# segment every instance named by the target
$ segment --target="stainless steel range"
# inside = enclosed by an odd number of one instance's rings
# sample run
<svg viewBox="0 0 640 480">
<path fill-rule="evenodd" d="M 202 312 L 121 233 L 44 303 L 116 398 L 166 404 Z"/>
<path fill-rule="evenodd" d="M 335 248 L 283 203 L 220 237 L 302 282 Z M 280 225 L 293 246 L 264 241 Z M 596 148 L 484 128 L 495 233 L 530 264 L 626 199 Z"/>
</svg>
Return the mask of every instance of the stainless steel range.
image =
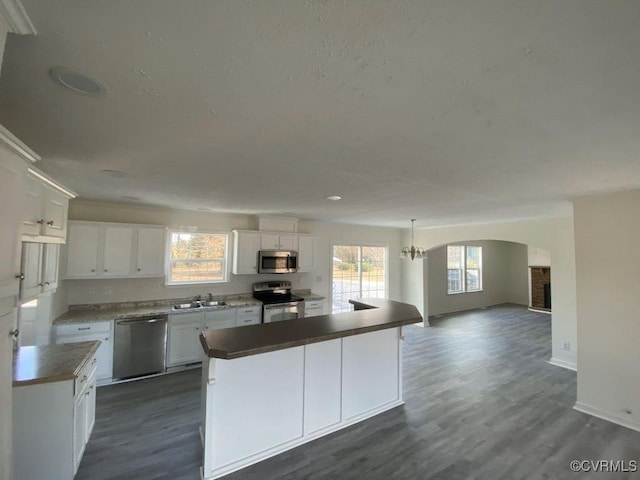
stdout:
<svg viewBox="0 0 640 480">
<path fill-rule="evenodd" d="M 295 319 L 304 317 L 304 299 L 291 294 L 291 282 L 287 281 L 274 281 L 270 282 L 262 282 L 253 284 L 253 297 L 259 300 L 263 303 L 263 323 L 268 323 Z"/>
</svg>

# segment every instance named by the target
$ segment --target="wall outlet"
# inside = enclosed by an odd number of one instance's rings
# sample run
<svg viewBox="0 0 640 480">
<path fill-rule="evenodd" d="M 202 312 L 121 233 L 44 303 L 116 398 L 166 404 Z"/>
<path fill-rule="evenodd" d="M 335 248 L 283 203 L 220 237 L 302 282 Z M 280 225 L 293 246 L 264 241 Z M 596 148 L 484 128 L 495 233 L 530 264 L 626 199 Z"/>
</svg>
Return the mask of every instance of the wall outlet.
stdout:
<svg viewBox="0 0 640 480">
<path fill-rule="evenodd" d="M 568 351 L 572 350 L 571 349 L 571 344 L 568 342 L 564 342 L 562 345 L 563 350 Z"/>
</svg>

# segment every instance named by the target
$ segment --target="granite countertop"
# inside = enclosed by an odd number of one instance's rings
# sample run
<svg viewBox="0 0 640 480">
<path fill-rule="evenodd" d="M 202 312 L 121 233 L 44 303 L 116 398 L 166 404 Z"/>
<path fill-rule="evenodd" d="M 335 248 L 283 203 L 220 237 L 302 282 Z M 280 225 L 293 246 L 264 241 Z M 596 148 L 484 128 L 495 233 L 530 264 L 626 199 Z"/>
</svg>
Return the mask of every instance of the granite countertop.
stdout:
<svg viewBox="0 0 640 480">
<path fill-rule="evenodd" d="M 13 387 L 20 386 L 71 380 L 77 377 L 83 368 L 96 352 L 100 344 L 99 340 L 98 341 L 82 342 L 63 344 L 21 347 L 14 351 L 13 364 Z"/>
<path fill-rule="evenodd" d="M 205 354 L 211 357 L 223 359 L 232 359 L 284 349 L 333 339 L 422 322 L 423 319 L 414 305 L 384 299 L 368 299 L 351 302 L 362 310 L 285 321 L 247 326 L 242 328 L 231 328 L 205 331 L 201 333 L 200 338 Z"/>
<path fill-rule="evenodd" d="M 204 307 L 197 309 L 191 309 L 175 311 L 171 309 L 171 305 L 192 301 L 188 299 L 180 299 L 156 301 L 133 302 L 87 305 L 74 305 L 64 314 L 52 321 L 54 325 L 73 323 L 80 323 L 115 320 L 125 318 L 134 318 L 154 315 L 191 313 L 201 311 L 213 310 L 213 307 Z M 226 305 L 214 308 L 216 310 L 227 309 L 248 306 L 261 305 L 261 302 L 249 295 L 215 296 L 215 300 L 224 300 Z"/>
</svg>

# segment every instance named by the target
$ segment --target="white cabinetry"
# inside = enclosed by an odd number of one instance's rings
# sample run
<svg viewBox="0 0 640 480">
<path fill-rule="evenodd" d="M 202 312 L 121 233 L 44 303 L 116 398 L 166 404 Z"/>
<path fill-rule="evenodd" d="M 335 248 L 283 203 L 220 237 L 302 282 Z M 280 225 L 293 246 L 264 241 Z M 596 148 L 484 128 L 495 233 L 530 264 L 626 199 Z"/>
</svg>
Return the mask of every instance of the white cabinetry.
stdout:
<svg viewBox="0 0 640 480">
<path fill-rule="evenodd" d="M 314 300 L 312 301 L 305 301 L 305 305 L 304 316 L 305 318 L 317 316 L 325 314 L 325 310 L 324 305 L 325 304 L 324 300 Z"/>
<path fill-rule="evenodd" d="M 211 330 L 216 329 L 231 328 L 236 326 L 236 309 L 225 309 L 221 310 L 206 311 L 203 330 Z"/>
<path fill-rule="evenodd" d="M 233 251 L 232 274 L 256 274 L 258 271 L 258 252 L 260 248 L 260 236 L 259 232 L 253 231 L 245 231 L 233 230 L 234 249 Z"/>
<path fill-rule="evenodd" d="M 298 235 L 296 234 L 260 233 L 260 250 L 273 250 L 298 251 Z"/>
<path fill-rule="evenodd" d="M 100 341 L 101 343 L 96 353 L 97 365 L 96 377 L 99 383 L 111 383 L 113 372 L 113 321 L 101 321 L 99 322 L 79 323 L 65 324 L 56 326 L 55 335 L 55 343 L 60 344 L 81 342 L 88 341 Z"/>
<path fill-rule="evenodd" d="M 205 319 L 205 312 L 195 312 L 193 313 L 182 313 L 169 316 L 168 345 L 167 366 L 175 366 L 202 361 L 202 348 L 199 339 L 199 335 L 202 330 Z"/>
<path fill-rule="evenodd" d="M 129 227 L 118 227 L 110 226 L 104 228 L 104 240 L 102 273 L 104 277 L 121 276 L 128 276 L 131 272 L 132 253 L 133 243 L 133 228 Z"/>
<path fill-rule="evenodd" d="M 260 324 L 262 320 L 262 306 L 258 305 L 254 306 L 239 307 L 237 310 L 236 319 L 236 326 L 246 326 L 251 325 Z"/>
<path fill-rule="evenodd" d="M 26 242 L 22 242 L 22 261 L 21 272 L 22 278 L 20 296 L 22 301 L 38 297 L 41 294 L 55 291 L 57 287 L 58 277 L 58 268 L 59 248 L 59 244 L 49 244 Z"/>
<path fill-rule="evenodd" d="M 307 272 L 315 270 L 315 247 L 316 237 L 309 235 L 299 235 L 298 244 L 298 272 Z"/>
<path fill-rule="evenodd" d="M 93 222 L 69 222 L 69 235 L 66 278 L 120 278 L 153 277 L 162 276 L 164 272 L 165 227 L 159 226 L 146 226 Z"/>
<path fill-rule="evenodd" d="M 96 368 L 97 360 L 94 356 L 80 371 L 75 379 L 33 384 L 13 387 L 13 455 L 14 479 L 36 479 L 55 478 L 59 480 L 72 480 L 76 472 L 95 423 Z"/>
<path fill-rule="evenodd" d="M 203 350 L 199 337 L 201 332 L 207 330 L 230 328 L 238 326 L 246 326 L 261 323 L 262 305 L 258 305 L 212 310 L 203 310 L 194 312 L 180 313 L 169 315 L 168 328 L 167 361 L 168 368 L 203 361 Z"/>
<path fill-rule="evenodd" d="M 30 175 L 26 175 L 23 184 L 23 196 L 25 207 L 22 232 L 25 241 L 33 237 L 39 237 L 37 241 L 49 241 L 62 243 L 66 240 L 68 203 L 70 197 L 48 185 L 44 185 L 41 181 Z"/>
</svg>

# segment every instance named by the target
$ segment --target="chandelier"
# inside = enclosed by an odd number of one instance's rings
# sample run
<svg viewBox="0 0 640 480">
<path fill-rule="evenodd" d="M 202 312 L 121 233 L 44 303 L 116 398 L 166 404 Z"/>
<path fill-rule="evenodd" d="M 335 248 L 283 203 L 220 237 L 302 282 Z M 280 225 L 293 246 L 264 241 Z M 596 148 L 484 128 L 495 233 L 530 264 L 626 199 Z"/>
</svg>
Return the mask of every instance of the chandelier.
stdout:
<svg viewBox="0 0 640 480">
<path fill-rule="evenodd" d="M 412 261 L 415 257 L 420 259 L 426 257 L 425 250 L 422 248 L 414 246 L 414 223 L 416 219 L 411 219 L 411 247 L 403 247 L 401 251 L 400 258 L 410 258 Z"/>
</svg>

